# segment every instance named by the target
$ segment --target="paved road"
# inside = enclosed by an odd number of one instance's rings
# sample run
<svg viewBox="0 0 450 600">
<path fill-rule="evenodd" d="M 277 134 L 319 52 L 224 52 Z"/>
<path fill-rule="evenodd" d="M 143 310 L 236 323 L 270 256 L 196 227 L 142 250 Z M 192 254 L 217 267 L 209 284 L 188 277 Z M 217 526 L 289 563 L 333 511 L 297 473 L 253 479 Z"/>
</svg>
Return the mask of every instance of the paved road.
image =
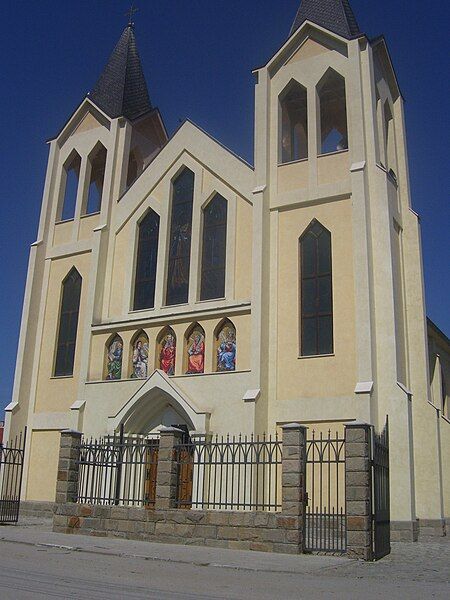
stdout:
<svg viewBox="0 0 450 600">
<path fill-rule="evenodd" d="M 58 536 L 49 532 L 0 528 L 0 600 L 37 600 L 53 598 L 93 600 L 140 599 L 208 600 L 323 599 L 381 599 L 385 600 L 446 599 L 450 598 L 450 543 L 447 539 L 427 544 L 395 544 L 393 554 L 377 563 L 362 563 L 341 558 L 308 556 L 294 557 L 237 551 L 149 544 L 119 540 L 108 540 L 75 536 Z"/>
</svg>

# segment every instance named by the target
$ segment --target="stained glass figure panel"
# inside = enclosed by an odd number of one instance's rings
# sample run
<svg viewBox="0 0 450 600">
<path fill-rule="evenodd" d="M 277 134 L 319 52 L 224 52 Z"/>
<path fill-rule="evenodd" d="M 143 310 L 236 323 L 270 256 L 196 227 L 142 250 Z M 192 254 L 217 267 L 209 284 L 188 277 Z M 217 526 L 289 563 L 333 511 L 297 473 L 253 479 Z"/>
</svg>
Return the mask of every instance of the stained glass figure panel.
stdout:
<svg viewBox="0 0 450 600">
<path fill-rule="evenodd" d="M 142 331 L 134 341 L 132 352 L 132 367 L 131 378 L 144 379 L 148 377 L 148 366 L 149 344 L 147 335 Z"/>
<path fill-rule="evenodd" d="M 164 371 L 168 375 L 175 375 L 176 347 L 176 337 L 172 329 L 170 328 L 164 331 L 159 343 L 159 368 Z"/>
<path fill-rule="evenodd" d="M 122 338 L 117 334 L 113 339 L 108 346 L 107 351 L 107 371 L 106 380 L 117 380 L 121 379 L 122 367 L 123 345 Z"/>
<path fill-rule="evenodd" d="M 189 374 L 203 373 L 204 371 L 205 338 L 204 330 L 197 324 L 191 331 L 187 339 L 187 366 L 186 373 Z"/>
<path fill-rule="evenodd" d="M 236 368 L 236 352 L 237 348 L 236 337 L 236 331 L 234 326 L 231 322 L 226 321 L 219 331 L 217 338 L 217 371 L 234 371 Z"/>
</svg>

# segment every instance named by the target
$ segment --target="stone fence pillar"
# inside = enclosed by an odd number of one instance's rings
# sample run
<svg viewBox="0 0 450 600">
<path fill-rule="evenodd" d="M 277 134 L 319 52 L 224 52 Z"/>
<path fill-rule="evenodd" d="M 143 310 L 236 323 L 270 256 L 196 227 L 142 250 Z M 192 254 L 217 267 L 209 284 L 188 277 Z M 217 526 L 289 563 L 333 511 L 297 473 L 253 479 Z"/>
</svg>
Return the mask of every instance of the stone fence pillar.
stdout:
<svg viewBox="0 0 450 600">
<path fill-rule="evenodd" d="M 307 427 L 303 426 L 298 423 L 293 423 L 282 426 L 283 435 L 282 440 L 282 516 L 291 517 L 297 520 L 296 527 L 298 534 L 296 541 L 300 553 L 304 551 L 305 534 L 306 508 L 307 499 L 306 490 L 306 441 Z"/>
<path fill-rule="evenodd" d="M 183 435 L 183 431 L 174 427 L 163 427 L 159 430 L 160 436 L 156 482 L 156 490 L 155 509 L 160 510 L 176 508 L 177 498 L 178 471 L 175 453 L 175 447 L 180 442 Z"/>
<path fill-rule="evenodd" d="M 372 509 L 371 502 L 372 492 L 371 459 L 370 455 L 372 426 L 368 424 L 355 422 L 345 425 L 345 464 L 346 486 L 347 544 L 347 555 L 351 558 L 359 558 L 367 561 L 373 559 L 372 538 Z"/>
<path fill-rule="evenodd" d="M 76 431 L 70 429 L 61 431 L 56 491 L 56 503 L 60 504 L 70 502 L 76 502 L 78 489 L 79 466 L 78 462 L 80 453 L 81 438 L 82 434 Z"/>
</svg>

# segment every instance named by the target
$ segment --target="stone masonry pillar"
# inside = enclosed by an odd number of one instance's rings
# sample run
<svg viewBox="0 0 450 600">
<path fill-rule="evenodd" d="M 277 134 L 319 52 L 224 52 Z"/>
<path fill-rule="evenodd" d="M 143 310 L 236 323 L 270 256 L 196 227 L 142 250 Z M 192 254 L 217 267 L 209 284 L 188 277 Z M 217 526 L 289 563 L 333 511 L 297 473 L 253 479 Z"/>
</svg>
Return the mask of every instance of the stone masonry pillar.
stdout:
<svg viewBox="0 0 450 600">
<path fill-rule="evenodd" d="M 359 558 L 367 561 L 373 559 L 372 538 L 372 508 L 371 504 L 372 492 L 371 461 L 370 455 L 372 426 L 368 424 L 355 422 L 345 425 L 345 458 L 346 492 L 347 547 L 347 555 L 351 558 Z"/>
<path fill-rule="evenodd" d="M 155 509 L 160 510 L 176 508 L 177 494 L 177 483 L 178 472 L 175 451 L 176 445 L 180 442 L 183 435 L 183 431 L 174 427 L 163 427 L 159 430 L 160 436 L 156 484 L 156 490 Z"/>
<path fill-rule="evenodd" d="M 296 541 L 300 553 L 304 551 L 304 539 L 306 512 L 306 439 L 307 427 L 303 426 L 298 423 L 293 423 L 282 426 L 283 435 L 282 440 L 282 516 L 291 517 L 296 520 L 296 530 L 298 534 Z"/>
<path fill-rule="evenodd" d="M 59 456 L 56 491 L 56 503 L 60 504 L 70 502 L 76 502 L 77 498 L 78 486 L 79 467 L 78 463 L 80 452 L 81 439 L 82 433 L 70 429 L 61 431 Z"/>
</svg>

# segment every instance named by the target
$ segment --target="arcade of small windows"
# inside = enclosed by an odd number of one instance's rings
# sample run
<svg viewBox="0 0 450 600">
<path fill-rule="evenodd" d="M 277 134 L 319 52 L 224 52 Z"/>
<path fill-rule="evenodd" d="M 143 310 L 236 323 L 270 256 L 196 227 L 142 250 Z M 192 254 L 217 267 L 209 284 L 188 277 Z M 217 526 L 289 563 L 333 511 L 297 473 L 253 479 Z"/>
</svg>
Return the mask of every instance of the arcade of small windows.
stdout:
<svg viewBox="0 0 450 600">
<path fill-rule="evenodd" d="M 169 227 L 167 273 L 165 285 L 165 306 L 185 304 L 189 301 L 189 287 L 191 264 L 191 244 L 195 177 L 191 169 L 185 168 L 172 181 L 171 205 L 169 217 Z M 216 192 L 202 209 L 201 257 L 199 296 L 200 301 L 225 298 L 227 222 L 227 200 Z M 133 310 L 150 309 L 154 307 L 158 256 L 159 230 L 159 216 L 150 209 L 138 225 L 138 246 L 136 259 Z"/>
<path fill-rule="evenodd" d="M 319 120 L 318 127 L 318 154 L 322 155 L 348 150 L 347 112 L 346 107 L 345 79 L 330 67 L 316 87 Z M 308 130 L 307 91 L 299 82 L 291 81 L 281 94 L 279 98 L 280 114 L 280 152 L 279 163 L 283 164 L 308 158 Z"/>
<path fill-rule="evenodd" d="M 182 374 L 195 375 L 211 372 L 230 372 L 236 370 L 236 360 L 237 350 L 236 329 L 232 321 L 227 318 L 221 320 L 217 325 L 213 333 L 214 365 L 205 365 L 205 351 L 207 347 L 205 332 L 199 323 L 193 323 L 187 328 L 181 343 L 182 349 L 177 349 L 177 337 L 173 329 L 169 326 L 164 327 L 157 337 L 153 356 L 151 356 L 148 335 L 142 330 L 137 331 L 131 340 L 128 366 L 123 366 L 123 356 L 124 344 L 120 334 L 114 333 L 108 340 L 105 350 L 105 380 L 119 380 L 124 378 L 139 379 L 146 379 L 151 373 L 151 363 L 157 369 L 164 371 L 169 376 L 175 375 L 176 364 L 178 360 L 182 360 Z"/>
</svg>

